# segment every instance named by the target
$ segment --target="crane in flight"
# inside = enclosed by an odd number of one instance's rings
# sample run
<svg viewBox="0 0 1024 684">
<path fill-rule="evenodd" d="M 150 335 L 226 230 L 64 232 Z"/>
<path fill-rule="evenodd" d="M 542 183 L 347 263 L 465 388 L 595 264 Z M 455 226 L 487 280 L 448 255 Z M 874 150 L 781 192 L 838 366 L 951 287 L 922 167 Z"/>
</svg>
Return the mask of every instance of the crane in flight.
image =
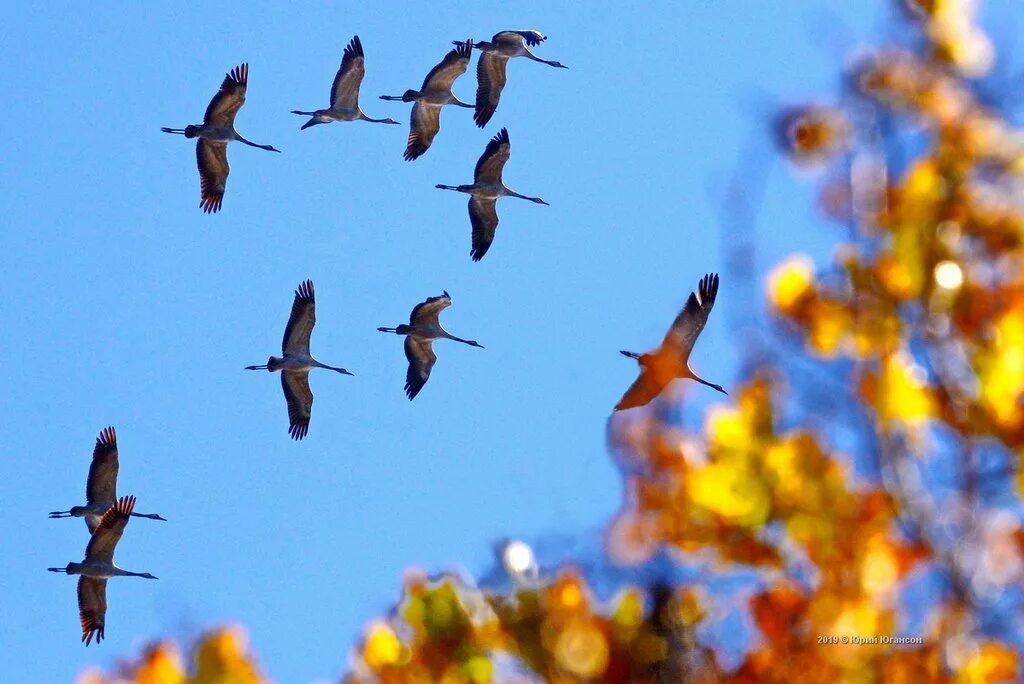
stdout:
<svg viewBox="0 0 1024 684">
<path fill-rule="evenodd" d="M 80 575 L 77 590 L 82 639 L 87 647 L 95 635 L 97 644 L 105 637 L 105 616 L 107 607 L 106 592 L 107 580 L 112 577 L 129 576 L 157 579 L 153 574 L 127 571 L 116 566 L 113 561 L 114 551 L 132 514 L 136 500 L 134 496 L 126 496 L 118 500 L 104 513 L 100 522 L 91 536 L 82 563 L 69 562 L 65 568 L 52 567 L 47 569 L 52 572 Z"/>
<path fill-rule="evenodd" d="M 429 378 L 432 369 L 436 361 L 436 356 L 431 348 L 434 339 L 449 339 L 475 347 L 484 348 L 478 342 L 453 336 L 442 327 L 439 321 L 439 314 L 453 303 L 447 291 L 443 291 L 442 295 L 428 298 L 413 308 L 408 325 L 401 324 L 394 328 L 378 327 L 378 331 L 406 336 L 404 350 L 409 363 L 405 386 L 406 395 L 411 401 L 418 394 Z"/>
<path fill-rule="evenodd" d="M 640 375 L 625 393 L 614 409 L 621 410 L 645 405 L 655 398 L 676 378 L 689 378 L 723 393 L 728 394 L 721 386 L 707 381 L 696 375 L 689 366 L 689 358 L 695 343 L 706 323 L 715 301 L 719 286 L 719 275 L 707 274 L 699 280 L 698 294 L 691 292 L 684 306 L 675 319 L 658 349 L 644 354 L 626 351 L 620 353 L 637 361 L 640 366 Z"/>
<path fill-rule="evenodd" d="M 542 59 L 531 52 L 529 47 L 535 47 L 548 38 L 536 30 L 509 30 L 496 33 L 490 41 L 481 41 L 474 46 L 483 52 L 478 62 L 477 71 L 478 85 L 475 103 L 474 121 L 481 129 L 490 121 L 497 107 L 507 79 L 506 72 L 507 62 L 511 58 L 520 56 L 558 68 L 569 68 L 559 62 Z"/>
<path fill-rule="evenodd" d="M 473 41 L 454 41 L 455 47 L 428 73 L 419 91 L 408 89 L 400 96 L 379 96 L 384 100 L 393 101 L 414 102 L 411 115 L 410 130 L 404 157 L 408 161 L 415 160 L 427 151 L 440 128 L 440 111 L 444 105 L 454 105 L 472 109 L 474 105 L 460 101 L 452 92 L 452 86 L 455 80 L 466 71 L 471 57 Z"/>
<path fill-rule="evenodd" d="M 308 381 L 309 371 L 314 368 L 323 368 L 350 376 L 354 374 L 343 368 L 326 365 L 313 358 L 310 353 L 310 336 L 316 321 L 314 288 L 312 280 L 306 280 L 296 289 L 291 312 L 283 337 L 282 346 L 283 357 L 270 356 L 266 364 L 246 366 L 246 370 L 282 371 L 281 380 L 289 416 L 289 433 L 294 440 L 302 440 L 308 433 L 313 397 Z"/>
<path fill-rule="evenodd" d="M 400 125 L 401 123 L 390 118 L 376 119 L 368 117 L 362 110 L 358 103 L 360 86 L 365 74 L 365 58 L 362 44 L 357 34 L 344 49 L 342 61 L 333 83 L 330 96 L 330 108 L 313 111 L 292 110 L 293 114 L 303 115 L 313 117 L 300 127 L 302 131 L 314 125 L 329 123 L 335 121 L 365 121 L 379 123 Z"/>
<path fill-rule="evenodd" d="M 163 127 L 162 132 L 183 135 L 187 138 L 198 138 L 196 152 L 201 185 L 201 207 L 204 213 L 215 213 L 221 209 L 227 179 L 230 169 L 227 158 L 227 143 L 238 141 L 250 146 L 270 151 L 281 152 L 272 146 L 254 143 L 241 136 L 234 127 L 234 121 L 237 113 L 244 103 L 247 89 L 248 65 L 244 63 L 227 73 L 218 92 L 211 100 L 206 110 L 202 124 L 187 126 L 183 129 Z"/>
<path fill-rule="evenodd" d="M 502 197 L 514 197 L 549 206 L 547 202 L 538 197 L 525 196 L 509 189 L 503 184 L 502 175 L 503 168 L 510 155 L 510 143 L 507 130 L 504 128 L 490 140 L 475 167 L 473 184 L 453 186 L 439 184 L 434 187 L 471 194 L 468 206 L 472 229 L 471 259 L 478 262 L 485 255 L 494 239 L 497 226 L 499 221 L 496 209 L 496 201 Z"/>
<path fill-rule="evenodd" d="M 84 517 L 90 533 L 94 532 L 106 512 L 117 500 L 116 489 L 119 466 L 119 455 L 115 428 L 111 426 L 102 430 L 96 440 L 86 486 L 86 506 L 72 506 L 68 511 L 53 511 L 48 514 L 50 518 Z M 133 511 L 130 516 L 166 521 L 166 519 L 157 514 L 149 514 L 137 513 Z"/>
</svg>

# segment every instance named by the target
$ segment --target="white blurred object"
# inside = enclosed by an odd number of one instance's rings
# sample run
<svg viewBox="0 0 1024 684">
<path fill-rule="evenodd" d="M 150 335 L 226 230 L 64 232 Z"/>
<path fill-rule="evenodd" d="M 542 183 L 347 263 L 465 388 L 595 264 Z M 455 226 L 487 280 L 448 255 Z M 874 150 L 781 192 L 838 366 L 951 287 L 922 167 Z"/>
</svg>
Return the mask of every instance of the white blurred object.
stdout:
<svg viewBox="0 0 1024 684">
<path fill-rule="evenodd" d="M 534 552 L 528 544 L 520 540 L 509 540 L 499 547 L 502 566 L 511 578 L 518 583 L 537 580 L 538 575 L 538 567 Z"/>
</svg>

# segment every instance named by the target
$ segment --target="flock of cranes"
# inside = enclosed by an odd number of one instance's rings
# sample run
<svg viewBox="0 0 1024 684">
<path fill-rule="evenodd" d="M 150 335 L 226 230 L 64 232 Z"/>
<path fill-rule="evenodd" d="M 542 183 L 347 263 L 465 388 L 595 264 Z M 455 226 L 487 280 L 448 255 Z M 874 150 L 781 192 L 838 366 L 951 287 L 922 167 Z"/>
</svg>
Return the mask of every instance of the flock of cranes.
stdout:
<svg viewBox="0 0 1024 684">
<path fill-rule="evenodd" d="M 381 96 L 382 100 L 413 102 L 409 136 L 403 158 L 412 161 L 425 154 L 440 129 L 440 108 L 449 105 L 474 109 L 474 121 L 481 129 L 494 117 L 506 79 L 507 60 L 522 56 L 560 69 L 565 65 L 538 57 L 529 50 L 547 39 L 539 31 L 501 31 L 489 41 L 454 41 L 454 46 L 428 74 L 419 90 L 407 90 L 400 96 Z M 116 431 L 108 426 L 97 437 L 86 487 L 86 504 L 50 513 L 50 518 L 83 517 L 91 534 L 83 560 L 48 570 L 79 576 L 78 599 L 83 643 L 100 642 L 105 636 L 106 584 L 110 577 L 129 576 L 157 579 L 151 574 L 125 571 L 113 563 L 114 550 L 132 516 L 165 521 L 159 514 L 135 513 L 135 496 L 117 497 L 118 453 Z M 723 388 L 699 377 L 689 367 L 689 357 L 715 302 L 719 287 L 718 274 L 706 274 L 689 297 L 658 348 L 648 353 L 620 352 L 640 363 L 640 375 L 615 406 L 616 411 L 648 404 L 677 378 L 688 378 L 725 393 Z M 244 63 L 228 72 L 207 108 L 202 124 L 160 130 L 197 139 L 196 149 L 203 213 L 216 213 L 222 208 L 228 173 L 227 144 L 236 141 L 268 151 L 281 152 L 273 146 L 251 142 L 235 130 L 235 117 L 244 103 L 248 85 L 249 66 Z M 313 402 L 308 373 L 316 367 L 352 376 L 347 369 L 321 363 L 310 353 L 310 338 L 317 319 L 313 280 L 306 280 L 297 287 L 282 343 L 282 356 L 270 356 L 265 364 L 245 366 L 246 370 L 280 371 L 292 439 L 301 440 L 308 434 Z M 471 259 L 478 262 L 492 246 L 498 222 L 496 203 L 501 197 L 514 197 L 545 205 L 543 198 L 524 195 L 505 187 L 501 174 L 510 154 L 510 137 L 505 127 L 489 140 L 476 164 L 472 184 L 435 186 L 471 195 L 468 204 L 472 233 Z M 410 401 L 423 389 L 437 360 L 432 341 L 443 338 L 483 349 L 479 342 L 454 336 L 440 324 L 440 314 L 453 303 L 448 291 L 429 298 L 413 307 L 408 324 L 377 328 L 381 332 L 402 335 L 408 365 L 404 390 Z M 300 129 L 338 121 L 360 121 L 398 125 L 394 119 L 369 117 L 359 105 L 359 91 L 366 70 L 362 41 L 355 35 L 344 49 L 341 65 L 332 84 L 329 107 L 310 111 L 292 110 L 294 114 L 310 117 Z M 453 82 L 467 70 L 474 47 L 482 52 L 477 68 L 478 84 L 475 105 L 460 101 L 452 91 Z"/>
</svg>

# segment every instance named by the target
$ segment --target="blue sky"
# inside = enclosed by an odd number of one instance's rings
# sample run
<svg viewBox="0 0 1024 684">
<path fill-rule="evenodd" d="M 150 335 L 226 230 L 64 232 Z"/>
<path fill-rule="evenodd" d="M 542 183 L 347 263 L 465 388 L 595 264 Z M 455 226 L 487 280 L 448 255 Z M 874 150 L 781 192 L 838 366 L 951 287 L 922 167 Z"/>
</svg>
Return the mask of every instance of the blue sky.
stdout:
<svg viewBox="0 0 1024 684">
<path fill-rule="evenodd" d="M 0 668 L 8 681 L 68 681 L 87 664 L 110 665 L 158 635 L 185 637 L 225 621 L 245 624 L 266 671 L 284 683 L 338 676 L 363 625 L 393 602 L 406 567 L 488 569 L 495 538 L 598 535 L 620 500 L 620 479 L 604 447 L 604 420 L 636 370 L 617 350 L 652 347 L 704 271 L 724 271 L 718 304 L 693 358 L 699 374 L 730 387 L 740 355 L 725 323 L 742 303 L 729 290 L 718 220 L 722 191 L 768 106 L 834 92 L 840 57 L 862 40 L 882 35 L 886 12 L 856 3 L 756 3 L 733 1 L 660 3 L 640 10 L 623 3 L 561 4 L 542 2 L 395 4 L 383 15 L 377 3 L 220 3 L 225 20 L 205 21 L 180 3 L 104 6 L 15 5 L 0 52 L 0 83 L 8 96 L 0 121 L 4 131 L 2 319 L 10 362 L 5 369 L 4 609 Z M 497 114 L 484 132 L 473 126 L 469 110 L 445 109 L 434 146 L 415 163 L 401 159 L 408 127 L 342 122 L 305 131 L 291 109 L 323 108 L 344 44 L 358 33 L 367 52 L 362 104 L 370 116 L 408 120 L 410 106 L 375 99 L 416 87 L 454 40 L 530 26 L 550 36 L 535 52 L 569 65 L 568 71 L 515 59 Z M 119 566 L 158 575 L 160 582 L 115 578 L 108 589 L 107 640 L 87 649 L 80 644 L 74 580 L 44 570 L 80 558 L 88 538 L 81 520 L 48 521 L 45 512 L 81 503 L 94 438 L 108 423 L 117 427 L 121 454 L 120 494 L 135 493 L 139 510 L 160 512 L 170 522 L 132 521 L 117 551 Z M 245 60 L 251 65 L 248 99 L 235 124 L 245 137 L 283 149 L 281 156 L 234 144 L 225 206 L 218 216 L 201 214 L 193 143 L 158 130 L 198 122 L 225 72 Z M 278 377 L 242 370 L 278 351 L 294 288 L 307 276 L 316 282 L 318 309 L 313 354 L 357 375 L 311 374 L 315 406 L 309 436 L 301 443 L 290 441 Z M 813 211 L 814 185 L 774 164 L 760 215 L 756 278 L 794 248 L 825 260 L 834 237 Z M 553 206 L 504 199 L 497 238 L 482 263 L 471 263 L 465 198 L 434 189 L 434 183 L 467 183 L 488 138 L 505 125 L 512 139 L 505 183 Z M 446 288 L 454 298 L 442 321 L 455 334 L 482 342 L 484 350 L 439 341 L 434 375 L 413 403 L 403 395 L 405 364 L 401 341 L 374 328 L 403 322 L 413 304 Z M 688 388 L 694 417 L 721 396 Z M 474 63 L 454 89 L 466 101 L 475 93 Z"/>
</svg>

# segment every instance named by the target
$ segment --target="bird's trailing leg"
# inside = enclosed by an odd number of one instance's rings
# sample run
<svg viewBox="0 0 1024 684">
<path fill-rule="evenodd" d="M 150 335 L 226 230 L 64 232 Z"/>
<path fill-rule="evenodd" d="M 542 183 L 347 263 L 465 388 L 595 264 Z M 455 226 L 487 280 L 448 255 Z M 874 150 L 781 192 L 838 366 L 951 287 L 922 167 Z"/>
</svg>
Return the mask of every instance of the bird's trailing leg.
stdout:
<svg viewBox="0 0 1024 684">
<path fill-rule="evenodd" d="M 625 356 L 639 361 L 640 357 L 640 354 L 633 352 L 620 350 L 620 353 Z"/>
<path fill-rule="evenodd" d="M 185 135 L 185 129 L 180 129 L 165 127 L 161 127 L 161 131 L 166 133 L 173 134 L 178 134 Z"/>
<path fill-rule="evenodd" d="M 51 572 L 63 573 L 67 573 L 67 568 L 57 568 L 51 567 L 47 570 Z"/>
<path fill-rule="evenodd" d="M 49 518 L 55 519 L 73 517 L 73 516 L 70 510 L 68 511 L 54 511 L 49 513 Z"/>
<path fill-rule="evenodd" d="M 376 329 L 381 332 L 390 333 L 397 333 L 397 328 L 379 327 Z"/>
<path fill-rule="evenodd" d="M 455 186 L 440 184 L 434 186 L 438 189 L 450 190 L 455 191 L 460 191 L 460 186 Z"/>
<path fill-rule="evenodd" d="M 269 366 L 266 364 L 261 365 L 256 365 L 246 366 L 245 369 L 250 370 L 269 370 Z"/>
</svg>

